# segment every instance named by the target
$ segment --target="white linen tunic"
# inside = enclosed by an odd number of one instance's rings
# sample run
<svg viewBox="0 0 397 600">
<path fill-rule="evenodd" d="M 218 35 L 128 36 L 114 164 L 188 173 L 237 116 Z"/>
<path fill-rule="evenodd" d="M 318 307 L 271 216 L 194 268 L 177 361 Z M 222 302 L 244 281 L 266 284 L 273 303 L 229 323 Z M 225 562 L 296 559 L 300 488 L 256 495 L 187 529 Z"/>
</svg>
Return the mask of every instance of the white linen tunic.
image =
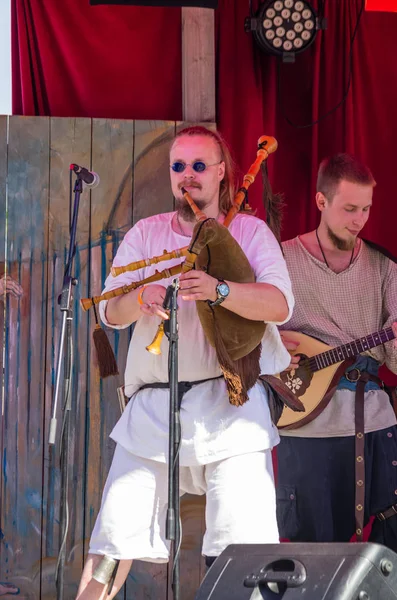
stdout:
<svg viewBox="0 0 397 600">
<path fill-rule="evenodd" d="M 224 379 L 218 379 L 195 386 L 183 396 L 181 411 L 182 440 L 180 454 L 180 466 L 204 465 L 232 456 L 271 448 L 279 442 L 277 429 L 271 422 L 266 393 L 259 382 L 249 392 L 249 401 L 239 407 L 232 406 L 229 402 Z M 144 384 L 168 381 L 168 340 L 164 336 L 161 348 L 163 354 L 156 356 L 146 351 L 145 347 L 152 341 L 160 320 L 142 313 L 135 326 L 128 352 L 125 375 L 125 393 L 131 399 L 111 434 L 112 439 L 137 456 L 167 463 L 168 451 L 169 389 L 138 389 Z M 275 285 L 284 295 L 288 303 L 290 319 L 294 303 L 289 276 L 281 250 L 273 234 L 264 222 L 252 215 L 238 214 L 228 228 L 244 251 L 255 273 L 256 281 Z M 199 320 L 195 303 L 178 296 L 179 356 L 178 381 L 193 381 L 218 377 L 221 373 L 215 351 L 208 342 Z M 126 265 L 134 261 L 163 254 L 165 249 L 170 250 L 187 245 L 190 239 L 173 231 L 171 224 L 174 213 L 166 213 L 141 220 L 126 234 L 114 260 L 114 266 Z M 275 323 L 269 323 L 262 344 L 261 373 L 274 374 L 286 368 L 290 361 L 290 356 L 282 343 Z M 104 292 L 147 277 L 155 272 L 179 263 L 179 258 L 114 277 L 109 275 L 105 283 Z M 106 300 L 100 304 L 101 319 L 110 326 L 105 317 Z M 168 279 L 158 282 L 166 287 L 172 281 Z M 129 327 L 129 323 L 115 328 Z"/>
</svg>

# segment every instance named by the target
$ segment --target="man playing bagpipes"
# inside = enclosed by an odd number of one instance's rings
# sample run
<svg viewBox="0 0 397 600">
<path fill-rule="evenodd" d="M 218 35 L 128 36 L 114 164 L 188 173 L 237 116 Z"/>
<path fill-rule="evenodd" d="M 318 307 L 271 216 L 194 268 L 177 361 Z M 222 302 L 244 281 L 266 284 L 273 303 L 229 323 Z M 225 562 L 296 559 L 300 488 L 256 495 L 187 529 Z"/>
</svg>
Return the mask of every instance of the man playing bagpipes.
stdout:
<svg viewBox="0 0 397 600">
<path fill-rule="evenodd" d="M 348 352 L 330 389 L 327 401 L 314 419 L 307 418 L 303 425 L 295 429 L 283 428 L 281 442 L 278 448 L 278 514 L 280 534 L 292 541 L 321 542 L 347 542 L 355 533 L 358 541 L 362 540 L 364 526 L 371 515 L 376 516 L 369 541 L 379 542 L 397 551 L 397 434 L 396 419 L 391 402 L 378 376 L 379 365 L 385 363 L 392 372 L 397 373 L 397 346 L 394 338 L 397 334 L 397 264 L 378 247 L 360 238 L 359 234 L 369 218 L 375 181 L 369 169 L 351 155 L 339 154 L 322 161 L 318 172 L 316 202 L 322 218 L 317 229 L 282 244 L 292 283 L 296 303 L 293 316 L 285 329 L 301 332 L 334 348 L 344 344 Z M 285 331 L 282 335 L 289 350 L 298 352 L 291 365 L 295 373 L 298 368 L 299 350 Z M 323 361 L 324 368 L 330 363 Z"/>
<path fill-rule="evenodd" d="M 265 387 L 257 381 L 259 373 L 275 374 L 289 365 L 290 357 L 281 340 L 276 326 L 290 319 L 293 303 L 289 277 L 279 244 L 267 224 L 250 214 L 237 213 L 227 228 L 221 226 L 234 202 L 234 177 L 230 153 L 219 135 L 201 127 L 192 127 L 179 132 L 170 150 L 171 187 L 176 200 L 176 212 L 158 215 L 141 220 L 126 234 L 114 260 L 113 269 L 162 254 L 164 250 L 185 247 L 201 229 L 183 195 L 191 197 L 204 217 L 203 226 L 213 223 L 241 246 L 252 275 L 240 273 L 242 284 L 220 273 L 216 277 L 209 274 L 214 264 L 221 270 L 230 260 L 227 247 L 218 249 L 218 257 L 210 246 L 197 257 L 198 267 L 180 275 L 178 301 L 179 347 L 179 387 L 184 389 L 181 405 L 180 485 L 182 493 L 206 494 L 206 528 L 202 551 L 206 557 L 217 557 L 230 543 L 274 543 L 279 541 L 271 451 L 280 439 L 271 419 Z M 170 554 L 164 528 L 167 499 L 167 477 L 169 401 L 167 339 L 160 354 L 154 355 L 144 350 L 155 336 L 161 320 L 169 318 L 163 306 L 167 286 L 173 278 L 169 277 L 159 282 L 142 286 L 100 304 L 102 321 L 113 328 L 124 328 L 135 324 L 128 354 L 125 376 L 125 393 L 131 399 L 111 434 L 117 445 L 103 496 L 102 505 L 91 538 L 89 554 L 78 593 L 77 599 L 113 598 L 125 580 L 133 559 L 167 563 Z M 239 337 L 239 321 L 259 325 L 260 337 L 247 357 L 232 361 L 220 337 Z M 97 582 L 91 575 L 105 555 L 121 560 L 111 594 L 107 596 L 107 586 Z M 143 272 L 128 271 L 106 280 L 105 293 L 141 279 Z M 143 269 L 145 279 L 155 273 L 156 265 L 148 265 Z M 177 266 L 181 259 L 165 261 L 165 267 Z M 201 322 L 207 318 L 213 319 L 205 333 Z M 232 325 L 222 325 L 224 315 L 232 317 Z"/>
</svg>

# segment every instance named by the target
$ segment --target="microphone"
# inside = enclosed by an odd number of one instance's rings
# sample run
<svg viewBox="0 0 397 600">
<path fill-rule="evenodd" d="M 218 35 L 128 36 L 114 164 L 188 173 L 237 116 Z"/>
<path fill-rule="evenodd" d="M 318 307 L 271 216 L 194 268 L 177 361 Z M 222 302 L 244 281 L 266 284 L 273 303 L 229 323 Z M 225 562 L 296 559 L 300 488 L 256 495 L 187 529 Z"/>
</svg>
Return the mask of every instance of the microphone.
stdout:
<svg viewBox="0 0 397 600">
<path fill-rule="evenodd" d="M 85 184 L 87 187 L 94 188 L 99 184 L 100 180 L 98 174 L 85 168 L 73 163 L 70 166 L 70 170 L 73 170 Z"/>
</svg>

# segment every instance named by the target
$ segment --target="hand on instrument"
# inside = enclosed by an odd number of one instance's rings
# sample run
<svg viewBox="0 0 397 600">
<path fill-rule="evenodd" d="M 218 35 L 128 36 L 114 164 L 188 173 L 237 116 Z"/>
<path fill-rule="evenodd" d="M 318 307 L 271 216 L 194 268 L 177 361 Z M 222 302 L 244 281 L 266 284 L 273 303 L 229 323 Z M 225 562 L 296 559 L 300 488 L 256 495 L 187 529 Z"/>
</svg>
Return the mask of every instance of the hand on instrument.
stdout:
<svg viewBox="0 0 397 600">
<path fill-rule="evenodd" d="M 217 279 L 209 275 L 203 271 L 191 270 L 182 274 L 179 279 L 179 295 L 183 297 L 184 300 L 208 300 L 215 301 L 217 297 L 216 287 L 218 283 Z"/>
<path fill-rule="evenodd" d="M 392 324 L 392 326 L 393 332 L 395 336 L 395 338 L 393 342 L 394 348 L 397 348 L 397 321 Z"/>
<path fill-rule="evenodd" d="M 296 350 L 299 345 L 299 343 L 288 338 L 286 334 L 282 331 L 280 331 L 280 336 L 284 345 L 291 355 L 291 362 L 285 370 L 291 370 L 296 369 L 299 363 L 300 357 L 299 355 L 292 355 Z"/>
<path fill-rule="evenodd" d="M 166 293 L 166 289 L 164 286 L 157 284 L 153 284 L 145 287 L 143 291 L 141 296 L 143 303 L 140 308 L 143 313 L 147 315 L 154 316 L 158 316 L 165 320 L 169 319 L 169 315 L 167 313 L 162 307 L 165 297 Z"/>
<path fill-rule="evenodd" d="M 19 297 L 23 294 L 23 290 L 19 283 L 12 278 L 11 276 L 7 275 L 3 275 L 0 279 L 0 298 L 5 294 L 9 294 L 15 297 Z"/>
</svg>

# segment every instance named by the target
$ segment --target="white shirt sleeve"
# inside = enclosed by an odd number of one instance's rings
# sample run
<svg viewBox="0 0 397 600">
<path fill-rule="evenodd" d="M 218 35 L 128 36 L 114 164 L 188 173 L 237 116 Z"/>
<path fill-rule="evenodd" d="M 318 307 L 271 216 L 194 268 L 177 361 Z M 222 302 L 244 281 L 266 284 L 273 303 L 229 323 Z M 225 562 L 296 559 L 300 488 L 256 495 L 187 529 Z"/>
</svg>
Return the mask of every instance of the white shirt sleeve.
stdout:
<svg viewBox="0 0 397 600">
<path fill-rule="evenodd" d="M 143 254 L 143 232 L 139 223 L 138 223 L 128 231 L 120 245 L 114 258 L 112 266 L 123 266 L 146 258 Z M 124 272 L 114 278 L 110 272 L 105 282 L 105 286 L 102 294 L 104 293 L 142 279 L 142 270 Z M 106 310 L 108 299 L 99 303 L 99 309 L 100 317 L 104 324 L 115 329 L 124 329 L 130 326 L 131 322 L 120 325 L 110 324 L 106 318 Z"/>
<path fill-rule="evenodd" d="M 246 217 L 252 221 L 254 226 L 251 235 L 247 236 L 245 232 L 242 247 L 250 263 L 254 270 L 257 282 L 271 284 L 281 291 L 286 299 L 289 310 L 288 316 L 282 321 L 274 324 L 280 325 L 286 322 L 291 318 L 294 305 L 294 300 L 291 283 L 286 263 L 281 250 L 280 246 L 275 237 L 265 222 L 252 217 Z"/>
</svg>

